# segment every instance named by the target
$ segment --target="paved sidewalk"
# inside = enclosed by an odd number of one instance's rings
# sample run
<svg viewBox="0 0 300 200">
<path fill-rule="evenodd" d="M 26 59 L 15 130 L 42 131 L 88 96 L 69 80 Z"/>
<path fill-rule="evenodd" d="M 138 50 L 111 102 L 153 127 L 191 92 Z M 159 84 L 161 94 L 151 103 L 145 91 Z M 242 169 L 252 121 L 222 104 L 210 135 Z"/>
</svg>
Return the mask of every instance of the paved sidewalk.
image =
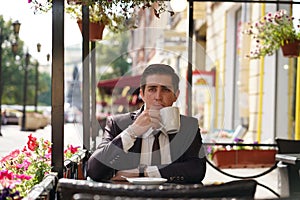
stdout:
<svg viewBox="0 0 300 200">
<path fill-rule="evenodd" d="M 22 149 L 26 144 L 28 140 L 28 136 L 31 134 L 35 137 L 39 138 L 43 137 L 43 138 L 48 140 L 51 141 L 51 126 L 49 125 L 42 129 L 39 129 L 35 131 L 22 131 L 20 130 L 20 126 L 16 125 L 3 125 L 1 131 L 3 135 L 4 136 L 0 136 L 0 157 L 1 157 L 8 154 L 9 153 L 13 150 L 18 149 Z M 76 124 L 69 123 L 64 125 L 64 143 L 66 147 L 68 144 L 72 144 L 74 146 L 82 146 L 83 137 L 82 136 L 82 127 Z"/>
</svg>

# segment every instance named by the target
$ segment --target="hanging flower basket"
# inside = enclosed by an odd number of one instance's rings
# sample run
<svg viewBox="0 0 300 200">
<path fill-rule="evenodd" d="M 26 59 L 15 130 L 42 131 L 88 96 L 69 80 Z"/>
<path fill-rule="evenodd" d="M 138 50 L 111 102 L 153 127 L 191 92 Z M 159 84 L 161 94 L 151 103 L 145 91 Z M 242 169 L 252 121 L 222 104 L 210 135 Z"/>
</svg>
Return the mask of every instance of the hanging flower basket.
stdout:
<svg viewBox="0 0 300 200">
<path fill-rule="evenodd" d="M 89 9 L 89 21 L 94 22 L 102 21 L 110 31 L 117 33 L 137 28 L 137 23 L 128 23 L 129 21 L 134 20 L 136 16 L 138 16 L 140 11 L 147 10 L 151 11 L 150 17 L 154 16 L 158 18 L 164 13 L 169 13 L 171 17 L 176 13 L 173 10 L 169 8 L 167 1 L 155 0 L 103 0 L 99 1 L 93 0 L 67 0 L 65 7 L 65 12 L 70 15 L 71 18 L 78 19 L 82 20 L 82 5 L 86 5 Z M 49 12 L 52 8 L 53 4 L 53 0 L 28 0 L 28 2 L 31 6 L 35 14 L 36 13 L 44 13 Z"/>
<path fill-rule="evenodd" d="M 281 46 L 282 52 L 285 57 L 297 57 L 299 56 L 300 48 L 300 42 L 299 40 L 295 40 L 294 42 L 286 44 L 283 46 Z"/>
<path fill-rule="evenodd" d="M 247 168 L 266 167 L 270 167 L 274 165 L 275 161 L 275 155 L 277 151 L 274 149 L 256 149 L 252 150 L 218 150 L 213 153 L 212 158 L 216 166 L 220 168 Z"/>
<path fill-rule="evenodd" d="M 89 40 L 92 41 L 101 40 L 103 35 L 103 30 L 104 32 L 105 25 L 99 22 L 100 23 L 89 22 Z M 82 32 L 82 22 L 83 21 L 79 20 L 77 22 L 81 32 Z"/>
<path fill-rule="evenodd" d="M 263 56 L 270 56 L 274 54 L 278 49 L 282 48 L 282 44 L 284 44 L 288 41 L 295 41 L 299 40 L 300 35 L 299 28 L 299 22 L 295 22 L 296 18 L 292 16 L 289 16 L 287 10 L 282 9 L 273 13 L 269 12 L 264 16 L 263 16 L 257 21 L 249 22 L 249 27 L 243 33 L 250 35 L 252 39 L 255 43 L 247 56 L 248 58 L 253 59 L 259 59 Z M 299 56 L 299 45 L 298 45 L 296 53 L 285 53 L 283 49 L 284 56 L 291 57 Z"/>
</svg>

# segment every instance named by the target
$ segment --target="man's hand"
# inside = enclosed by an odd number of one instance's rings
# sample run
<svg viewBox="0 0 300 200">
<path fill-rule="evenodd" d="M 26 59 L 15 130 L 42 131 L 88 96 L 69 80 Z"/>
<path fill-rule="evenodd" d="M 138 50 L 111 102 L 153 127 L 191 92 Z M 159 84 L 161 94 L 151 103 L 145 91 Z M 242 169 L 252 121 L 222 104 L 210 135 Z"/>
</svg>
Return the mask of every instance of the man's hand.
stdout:
<svg viewBox="0 0 300 200">
<path fill-rule="evenodd" d="M 125 177 L 128 178 L 140 177 L 139 176 L 139 172 L 138 168 L 134 168 L 136 169 L 125 170 L 121 170 L 116 173 L 114 177 L 111 178 L 112 181 L 122 181 L 126 180 Z"/>
<path fill-rule="evenodd" d="M 144 110 L 141 114 L 141 115 L 137 117 L 137 118 L 131 126 L 136 136 L 140 137 L 143 134 L 151 127 L 155 130 L 161 128 L 161 123 L 160 110 L 156 108 L 154 109 Z"/>
</svg>

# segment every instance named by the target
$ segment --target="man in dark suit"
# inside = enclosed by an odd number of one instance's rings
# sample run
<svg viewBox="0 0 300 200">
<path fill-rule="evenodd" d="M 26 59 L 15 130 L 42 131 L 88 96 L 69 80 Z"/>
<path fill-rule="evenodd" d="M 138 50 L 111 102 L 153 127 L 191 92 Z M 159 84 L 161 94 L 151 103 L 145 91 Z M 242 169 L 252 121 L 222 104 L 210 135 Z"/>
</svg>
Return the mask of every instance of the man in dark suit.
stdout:
<svg viewBox="0 0 300 200">
<path fill-rule="evenodd" d="M 202 140 L 197 120 L 194 118 L 180 115 L 180 128 L 178 132 L 173 134 L 169 134 L 162 131 L 161 126 L 160 109 L 164 107 L 172 106 L 177 99 L 179 94 L 179 78 L 172 67 L 162 64 L 154 64 L 147 67 L 143 72 L 140 83 L 140 95 L 144 103 L 141 109 L 135 112 L 116 115 L 107 119 L 104 135 L 101 143 L 88 160 L 87 174 L 91 179 L 96 181 L 111 180 L 121 180 L 125 177 L 160 177 L 168 179 L 168 182 L 185 183 L 199 183 L 203 180 L 206 170 L 206 165 L 205 154 L 202 145 Z M 159 140 L 160 149 L 153 152 L 152 147 L 156 139 Z M 158 163 L 154 163 L 153 155 L 160 155 Z"/>
</svg>

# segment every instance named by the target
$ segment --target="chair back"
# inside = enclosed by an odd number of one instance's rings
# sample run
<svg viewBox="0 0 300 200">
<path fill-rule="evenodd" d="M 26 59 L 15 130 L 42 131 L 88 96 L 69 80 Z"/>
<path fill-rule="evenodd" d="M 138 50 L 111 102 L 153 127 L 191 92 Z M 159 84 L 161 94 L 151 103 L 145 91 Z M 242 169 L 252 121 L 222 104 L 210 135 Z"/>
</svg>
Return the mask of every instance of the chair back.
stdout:
<svg viewBox="0 0 300 200">
<path fill-rule="evenodd" d="M 286 184 L 285 184 L 289 191 L 289 196 L 295 196 L 299 197 L 300 193 L 299 187 L 300 183 L 299 168 L 299 166 L 293 165 L 287 165 L 286 169 L 288 170 L 286 172 L 288 177 L 281 177 L 280 180 L 288 180 Z M 285 154 L 295 154 L 300 153 L 300 140 L 292 140 L 279 138 L 275 138 L 276 142 L 278 146 L 278 153 Z M 281 176 L 285 173 L 284 172 L 282 167 L 280 174 Z M 287 190 L 283 192 L 287 193 Z"/>
<path fill-rule="evenodd" d="M 275 140 L 278 146 L 278 153 L 283 153 L 287 154 L 292 153 L 300 153 L 300 140 L 292 140 L 288 139 L 276 138 Z"/>
</svg>

